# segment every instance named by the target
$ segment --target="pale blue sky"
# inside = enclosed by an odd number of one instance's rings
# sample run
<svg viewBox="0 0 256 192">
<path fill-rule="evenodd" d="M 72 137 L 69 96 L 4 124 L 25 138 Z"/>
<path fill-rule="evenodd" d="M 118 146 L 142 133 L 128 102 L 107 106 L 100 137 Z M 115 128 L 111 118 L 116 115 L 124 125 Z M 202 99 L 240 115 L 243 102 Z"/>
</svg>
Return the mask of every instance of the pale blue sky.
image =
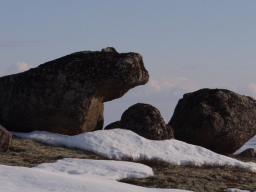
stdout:
<svg viewBox="0 0 256 192">
<path fill-rule="evenodd" d="M 88 50 L 100 50 L 104 47 L 113 46 L 120 52 L 137 52 L 143 55 L 145 65 L 151 75 L 151 81 L 145 86 L 141 86 L 131 91 L 122 98 L 106 104 L 106 123 L 119 119 L 123 111 L 133 104 L 140 102 L 153 104 L 159 109 L 167 122 L 171 118 L 173 110 L 179 99 L 185 93 L 205 87 L 214 88 L 227 88 L 239 93 L 256 97 L 256 79 L 255 75 L 256 67 L 255 63 L 256 59 L 256 1 L 252 0 L 93 0 L 89 1 L 83 0 L 0 0 L 0 76 L 15 73 L 51 60 L 77 51 Z"/>
</svg>

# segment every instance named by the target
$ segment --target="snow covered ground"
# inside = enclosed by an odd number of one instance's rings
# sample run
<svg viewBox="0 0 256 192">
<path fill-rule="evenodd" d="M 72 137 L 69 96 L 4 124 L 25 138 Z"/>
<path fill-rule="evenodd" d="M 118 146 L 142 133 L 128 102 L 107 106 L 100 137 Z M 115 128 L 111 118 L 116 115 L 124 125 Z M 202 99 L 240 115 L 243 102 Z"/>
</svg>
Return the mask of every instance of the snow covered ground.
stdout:
<svg viewBox="0 0 256 192">
<path fill-rule="evenodd" d="M 57 161 L 56 163 L 50 163 L 42 164 L 34 168 L 18 167 L 0 165 L 0 192 L 18 192 L 22 191 L 27 192 L 76 192 L 104 192 L 108 191 L 113 192 L 166 192 L 185 192 L 184 190 L 168 189 L 153 189 L 136 186 L 118 182 L 117 179 L 132 177 L 145 177 L 153 174 L 151 168 L 141 164 L 136 163 L 98 160 L 66 159 Z"/>
<path fill-rule="evenodd" d="M 81 176 L 84 175 L 89 176 L 87 175 L 102 177 L 106 179 L 114 180 L 118 180 L 126 178 L 145 178 L 154 175 L 152 168 L 142 164 L 130 162 L 121 161 L 105 160 L 95 160 L 83 159 L 67 158 L 59 160 L 54 163 L 44 163 L 37 166 L 34 168 L 39 169 L 46 170 L 51 172 L 75 175 Z"/>
<path fill-rule="evenodd" d="M 174 139 L 161 141 L 149 140 L 142 137 L 129 130 L 117 129 L 112 130 L 104 130 L 81 134 L 73 136 L 66 136 L 47 132 L 39 131 L 28 133 L 13 133 L 13 134 L 24 138 L 33 139 L 42 142 L 54 145 L 60 145 L 74 148 L 78 148 L 94 152 L 100 155 L 113 159 L 118 159 L 120 160 L 131 156 L 134 159 L 156 159 L 178 165 L 185 165 L 189 164 L 198 166 L 205 165 L 228 165 L 236 167 L 249 169 L 256 172 L 256 163 L 244 162 L 239 161 L 232 158 L 215 153 L 207 149 L 180 141 Z"/>
<path fill-rule="evenodd" d="M 153 175 L 153 171 L 150 167 L 137 163 L 108 160 L 91 160 L 67 158 L 53 163 L 45 163 L 33 168 L 16 167 L 0 165 L 0 181 L 1 191 L 16 192 L 20 191 L 33 192 L 31 191 L 44 192 L 52 191 L 59 192 L 71 191 L 84 192 L 89 192 L 93 191 L 98 192 L 108 191 L 117 192 L 188 192 L 184 190 L 174 189 L 151 189 L 118 182 L 119 179 L 132 177 L 134 178 L 147 177 Z M 23 138 L 32 139 L 45 143 L 83 149 L 91 151 L 103 156 L 120 160 L 124 158 L 131 157 L 135 159 L 156 159 L 169 162 L 178 165 L 184 165 L 188 164 L 199 165 L 207 164 L 214 165 L 229 165 L 256 171 L 256 163 L 246 163 L 221 155 L 215 153 L 204 148 L 175 140 L 155 141 L 146 139 L 128 130 L 117 129 L 113 130 L 98 131 L 72 136 L 66 136 L 47 132 L 37 131 L 29 133 L 12 133 Z M 255 147 L 256 139 L 253 139 L 242 148 Z M 243 192 L 243 190 L 235 189 L 227 189 L 227 192 Z"/>
</svg>

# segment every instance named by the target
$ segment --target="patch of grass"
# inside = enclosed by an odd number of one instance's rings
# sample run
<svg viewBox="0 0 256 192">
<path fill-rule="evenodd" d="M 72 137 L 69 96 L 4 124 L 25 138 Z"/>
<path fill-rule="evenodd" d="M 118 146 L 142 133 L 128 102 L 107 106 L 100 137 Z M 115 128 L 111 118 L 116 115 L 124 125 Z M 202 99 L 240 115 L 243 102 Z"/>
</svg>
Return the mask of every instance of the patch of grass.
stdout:
<svg viewBox="0 0 256 192">
<path fill-rule="evenodd" d="M 230 166 L 217 166 L 209 165 L 197 166 L 190 164 L 183 166 L 173 165 L 167 162 L 160 161 L 156 159 L 150 160 L 152 159 L 145 158 L 135 159 L 131 157 L 125 157 L 120 160 L 125 161 L 130 161 L 144 164 L 152 168 L 154 172 L 154 176 L 146 178 L 137 179 L 133 178 L 123 179 L 119 181 L 122 182 L 145 187 L 156 188 L 172 188 L 188 190 L 199 192 L 223 192 L 230 188 L 236 188 L 254 191 L 256 191 L 256 180 L 255 173 L 249 170 Z M 242 161 L 256 162 L 256 158 L 245 158 L 233 156 L 232 157 Z"/>
<path fill-rule="evenodd" d="M 226 166 L 203 166 L 201 167 L 189 165 L 190 166 L 184 166 L 172 165 L 168 163 L 164 162 L 158 162 L 154 160 L 153 162 L 144 162 L 152 167 L 154 172 L 154 176 L 146 178 L 138 179 L 123 179 L 119 181 L 122 182 L 146 187 L 159 188 L 174 188 L 194 191 L 199 192 L 222 192 L 229 188 L 237 188 L 251 190 L 251 191 L 256 190 L 256 180 L 255 173 L 248 170 Z"/>
<path fill-rule="evenodd" d="M 17 166 L 33 167 L 39 164 L 44 163 L 54 162 L 59 159 L 68 158 L 73 158 L 96 159 L 104 159 L 104 158 L 91 152 L 86 151 L 77 149 L 72 149 L 64 147 L 60 147 L 52 146 L 44 144 L 31 140 L 27 139 L 23 139 L 13 136 L 12 143 L 11 148 L 10 146 L 9 152 L 3 153 L 5 152 L 0 152 L 0 164 L 4 165 Z"/>
</svg>

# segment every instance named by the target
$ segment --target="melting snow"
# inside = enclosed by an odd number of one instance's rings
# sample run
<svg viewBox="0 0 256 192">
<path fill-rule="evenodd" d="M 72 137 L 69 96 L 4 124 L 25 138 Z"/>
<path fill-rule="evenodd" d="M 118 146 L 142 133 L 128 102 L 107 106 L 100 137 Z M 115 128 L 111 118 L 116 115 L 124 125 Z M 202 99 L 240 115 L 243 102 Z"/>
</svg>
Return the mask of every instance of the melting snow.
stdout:
<svg viewBox="0 0 256 192">
<path fill-rule="evenodd" d="M 142 137 L 129 130 L 117 129 L 113 130 L 103 130 L 71 136 L 66 136 L 58 134 L 40 131 L 36 131 L 29 133 L 13 133 L 13 134 L 24 138 L 33 139 L 42 142 L 54 145 L 60 145 L 74 148 L 78 148 L 94 152 L 98 154 L 106 157 L 120 160 L 129 157 L 136 159 L 156 159 L 178 165 L 185 165 L 190 164 L 199 166 L 204 165 L 227 165 L 236 167 L 249 169 L 256 172 L 256 163 L 246 162 L 242 162 L 226 156 L 215 153 L 202 147 L 189 144 L 174 139 L 161 141 L 149 140 Z"/>
</svg>

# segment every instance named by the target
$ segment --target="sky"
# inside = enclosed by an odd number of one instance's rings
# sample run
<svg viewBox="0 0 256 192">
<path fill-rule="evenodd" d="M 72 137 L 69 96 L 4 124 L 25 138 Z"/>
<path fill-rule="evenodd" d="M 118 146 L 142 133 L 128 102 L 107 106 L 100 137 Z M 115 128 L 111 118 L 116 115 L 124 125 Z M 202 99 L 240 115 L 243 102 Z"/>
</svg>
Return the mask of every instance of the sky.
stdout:
<svg viewBox="0 0 256 192">
<path fill-rule="evenodd" d="M 128 107 L 139 102 L 151 104 L 159 109 L 166 122 L 170 120 L 178 100 L 186 93 L 203 88 L 223 88 L 256 98 L 256 79 L 254 74 L 256 70 L 256 51 L 256 0 L 214 0 L 210 1 L 200 0 L 97 0 L 90 1 L 84 0 L 41 0 L 36 1 L 32 0 L 0 0 L 0 76 L 21 72 L 49 61 L 77 51 L 90 50 L 100 50 L 108 46 L 115 47 L 118 52 L 138 52 L 143 56 L 144 64 L 150 75 L 150 81 L 145 85 L 134 88 L 121 98 L 105 103 L 105 125 L 120 119 L 121 115 Z"/>
</svg>

